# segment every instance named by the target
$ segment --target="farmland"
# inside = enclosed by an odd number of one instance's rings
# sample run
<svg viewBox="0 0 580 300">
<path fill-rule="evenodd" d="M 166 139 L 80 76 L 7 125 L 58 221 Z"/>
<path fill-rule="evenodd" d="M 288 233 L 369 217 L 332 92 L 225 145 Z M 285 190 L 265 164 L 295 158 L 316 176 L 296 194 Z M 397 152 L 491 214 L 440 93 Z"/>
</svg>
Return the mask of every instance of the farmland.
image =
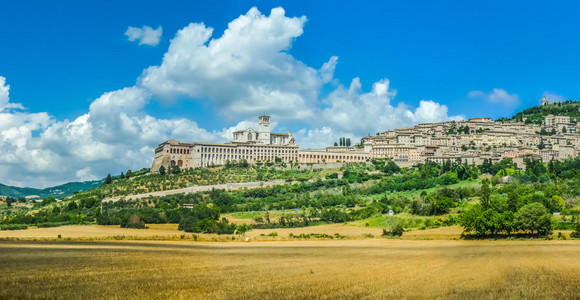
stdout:
<svg viewBox="0 0 580 300">
<path fill-rule="evenodd" d="M 283 298 L 433 298 L 437 297 L 457 299 L 472 298 L 577 298 L 580 292 L 580 261 L 576 259 L 580 253 L 580 244 L 574 241 L 416 241 L 371 239 L 365 240 L 222 243 L 152 241 L 50 242 L 0 242 L 0 267 L 3 271 L 0 275 L 0 297 L 30 298 L 148 298 Z"/>
</svg>

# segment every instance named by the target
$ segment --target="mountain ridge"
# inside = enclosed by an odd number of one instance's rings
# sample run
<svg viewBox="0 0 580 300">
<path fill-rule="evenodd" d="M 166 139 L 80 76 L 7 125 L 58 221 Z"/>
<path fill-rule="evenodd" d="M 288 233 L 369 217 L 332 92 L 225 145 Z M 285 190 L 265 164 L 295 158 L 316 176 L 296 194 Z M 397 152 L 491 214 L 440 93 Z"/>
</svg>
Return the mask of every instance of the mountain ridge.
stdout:
<svg viewBox="0 0 580 300">
<path fill-rule="evenodd" d="M 92 181 L 72 182 L 42 189 L 26 187 L 19 187 L 6 185 L 0 183 L 0 196 L 13 197 L 26 197 L 43 199 L 51 196 L 57 198 L 61 198 L 69 196 L 78 191 L 85 191 L 101 185 L 104 180 L 96 180 Z M 31 197 L 36 196 L 38 197 Z"/>
</svg>

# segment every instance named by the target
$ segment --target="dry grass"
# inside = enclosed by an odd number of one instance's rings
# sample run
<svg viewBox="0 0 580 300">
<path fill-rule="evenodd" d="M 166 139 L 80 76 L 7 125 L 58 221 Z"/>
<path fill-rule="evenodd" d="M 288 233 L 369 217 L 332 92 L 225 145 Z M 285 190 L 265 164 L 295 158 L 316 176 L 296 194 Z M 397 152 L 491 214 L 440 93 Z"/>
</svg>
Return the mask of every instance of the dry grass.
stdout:
<svg viewBox="0 0 580 300">
<path fill-rule="evenodd" d="M 571 299 L 580 297 L 580 243 L 575 241 L 445 241 L 354 240 L 350 241 L 317 241 L 242 243 L 149 242 L 0 242 L 0 298 L 101 298 L 170 299 L 258 298 L 274 299 L 297 298 L 428 298 L 461 299 L 538 298 Z"/>
<path fill-rule="evenodd" d="M 106 226 L 100 225 L 72 226 L 67 226 L 44 228 L 39 228 L 23 230 L 4 231 L 0 231 L 0 238 L 57 238 L 58 234 L 63 238 L 76 238 L 103 237 L 122 236 L 120 235 L 141 237 L 150 236 L 171 236 L 185 233 L 177 230 L 177 224 L 150 224 L 148 229 L 133 229 L 121 228 L 117 225 Z"/>
<path fill-rule="evenodd" d="M 234 241 L 243 241 L 247 237 L 253 241 L 296 240 L 296 238 L 289 238 L 290 233 L 296 236 L 302 234 L 325 234 L 331 236 L 338 234 L 344 239 L 359 239 L 381 238 L 383 228 L 369 227 L 363 227 L 353 223 L 344 224 L 340 223 L 307 227 L 295 228 L 258 229 L 247 232 L 244 236 L 208 234 L 192 234 L 177 230 L 177 224 L 148 224 L 149 230 L 121 228 L 117 225 L 108 226 L 98 225 L 90 225 L 80 226 L 76 225 L 22 230 L 0 231 L 0 240 L 38 240 L 42 241 L 59 240 L 75 240 L 80 241 L 103 240 L 180 240 L 215 241 L 229 242 Z M 461 238 L 462 228 L 458 226 L 451 226 L 424 230 L 412 230 L 405 232 L 400 239 L 407 240 L 457 240 Z M 552 238 L 557 238 L 559 232 L 569 239 L 571 231 L 555 231 Z M 268 236 L 273 232 L 277 232 L 277 237 Z"/>
<path fill-rule="evenodd" d="M 351 226 L 340 223 L 338 224 L 331 224 L 315 226 L 295 228 L 285 228 L 263 229 L 253 230 L 246 233 L 246 236 L 251 237 L 257 237 L 263 234 L 267 235 L 272 232 L 277 232 L 279 237 L 287 237 L 291 233 L 295 235 L 315 233 L 333 235 L 336 233 L 349 238 L 355 238 L 370 234 L 374 236 L 379 236 L 383 233 L 381 228 L 376 228 Z"/>
</svg>

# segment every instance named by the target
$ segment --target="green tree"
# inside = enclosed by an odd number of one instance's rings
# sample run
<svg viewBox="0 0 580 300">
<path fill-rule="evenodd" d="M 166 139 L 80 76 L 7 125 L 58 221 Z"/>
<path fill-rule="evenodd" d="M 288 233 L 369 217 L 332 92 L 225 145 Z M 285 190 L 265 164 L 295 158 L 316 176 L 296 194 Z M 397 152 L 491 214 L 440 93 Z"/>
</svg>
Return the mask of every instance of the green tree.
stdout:
<svg viewBox="0 0 580 300">
<path fill-rule="evenodd" d="M 401 171 L 400 167 L 394 162 L 391 160 L 389 160 L 385 166 L 386 167 L 382 170 L 387 174 L 392 175 L 392 174 L 397 173 Z"/>
<path fill-rule="evenodd" d="M 180 167 L 178 165 L 174 165 L 176 166 L 173 166 L 171 170 L 172 174 L 179 174 L 181 171 Z M 227 161 L 225 162 L 230 162 L 228 161 Z"/>
<path fill-rule="evenodd" d="M 160 175 L 164 175 L 166 174 L 166 170 L 164 166 L 161 166 L 159 169 L 159 173 Z"/>
<path fill-rule="evenodd" d="M 239 235 L 245 235 L 245 233 L 253 229 L 252 228 L 250 225 L 246 224 L 241 224 L 236 227 L 236 233 Z"/>
<path fill-rule="evenodd" d="M 5 200 L 7 206 L 10 207 L 13 205 L 11 204 L 17 201 L 17 199 L 11 197 L 7 197 Z"/>
<path fill-rule="evenodd" d="M 112 178 L 110 173 L 109 173 L 106 178 L 104 182 L 104 184 L 111 184 L 112 182 Z"/>
<path fill-rule="evenodd" d="M 489 208 L 490 202 L 491 189 L 490 188 L 487 180 L 483 180 L 482 183 L 480 191 L 480 202 L 482 206 L 483 210 L 487 210 Z"/>
<path fill-rule="evenodd" d="M 56 199 L 54 197 L 50 196 L 46 198 L 42 201 L 42 205 L 48 205 L 48 204 L 56 202 Z"/>
<path fill-rule="evenodd" d="M 516 226 L 519 230 L 530 231 L 533 235 L 535 231 L 538 235 L 544 236 L 552 233 L 551 217 L 546 208 L 541 203 L 535 202 L 525 205 L 519 209 L 515 216 L 515 220 Z"/>
</svg>

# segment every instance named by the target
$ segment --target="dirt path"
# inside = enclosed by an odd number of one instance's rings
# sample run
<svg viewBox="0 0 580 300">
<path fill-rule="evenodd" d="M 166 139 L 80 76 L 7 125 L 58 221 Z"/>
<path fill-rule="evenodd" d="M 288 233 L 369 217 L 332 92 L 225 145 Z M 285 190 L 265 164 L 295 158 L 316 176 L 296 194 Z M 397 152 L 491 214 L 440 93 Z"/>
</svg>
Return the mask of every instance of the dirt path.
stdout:
<svg viewBox="0 0 580 300">
<path fill-rule="evenodd" d="M 234 183 L 230 183 L 213 185 L 199 186 L 194 186 L 186 188 L 169 190 L 161 191 L 132 195 L 124 196 L 120 196 L 109 198 L 103 199 L 103 202 L 116 202 L 122 199 L 129 200 L 134 200 L 144 198 L 151 196 L 161 197 L 164 196 L 178 194 L 187 194 L 208 191 L 215 189 L 234 190 L 246 188 L 246 189 L 261 188 L 274 186 L 287 184 L 287 182 L 283 180 L 276 181 L 258 182 Z M 297 182 L 293 182 L 289 184 L 294 184 Z"/>
</svg>

